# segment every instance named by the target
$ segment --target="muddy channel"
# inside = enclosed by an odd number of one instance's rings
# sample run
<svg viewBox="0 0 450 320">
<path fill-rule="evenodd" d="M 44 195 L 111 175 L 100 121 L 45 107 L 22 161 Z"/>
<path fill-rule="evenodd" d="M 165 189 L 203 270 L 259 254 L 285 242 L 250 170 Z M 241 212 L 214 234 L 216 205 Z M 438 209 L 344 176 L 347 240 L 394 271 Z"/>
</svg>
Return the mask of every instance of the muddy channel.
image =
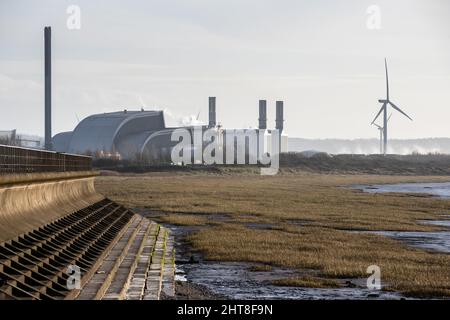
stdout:
<svg viewBox="0 0 450 320">
<path fill-rule="evenodd" d="M 380 290 L 371 290 L 367 289 L 366 279 L 341 279 L 342 288 L 314 288 L 279 286 L 273 284 L 272 281 L 301 275 L 298 271 L 282 268 L 272 267 L 270 271 L 257 271 L 257 267 L 262 266 L 253 263 L 212 261 L 204 260 L 202 254 L 193 250 L 186 240 L 187 235 L 197 231 L 203 227 L 162 224 L 170 229 L 175 238 L 176 260 L 177 299 L 240 299 L 244 300 L 261 299 L 279 299 L 286 300 L 301 299 L 312 300 L 323 299 L 327 300 L 346 299 L 405 299 L 401 294 Z M 136 210 L 150 218 L 160 216 L 162 213 L 152 213 L 142 210 Z M 249 228 L 262 228 L 262 226 L 251 224 Z"/>
<path fill-rule="evenodd" d="M 393 239 L 401 241 L 411 246 L 423 249 L 444 253 L 450 253 L 450 213 L 442 213 L 442 220 L 422 220 L 417 222 L 424 224 L 429 224 L 443 227 L 444 231 L 432 232 L 412 232 L 390 231 L 382 231 L 384 230 L 369 232 L 372 233 L 382 235 Z M 425 194 L 444 199 L 450 199 L 450 182 L 444 183 L 412 183 L 398 184 L 376 185 L 354 186 L 354 188 L 370 193 L 408 193 Z"/>
</svg>

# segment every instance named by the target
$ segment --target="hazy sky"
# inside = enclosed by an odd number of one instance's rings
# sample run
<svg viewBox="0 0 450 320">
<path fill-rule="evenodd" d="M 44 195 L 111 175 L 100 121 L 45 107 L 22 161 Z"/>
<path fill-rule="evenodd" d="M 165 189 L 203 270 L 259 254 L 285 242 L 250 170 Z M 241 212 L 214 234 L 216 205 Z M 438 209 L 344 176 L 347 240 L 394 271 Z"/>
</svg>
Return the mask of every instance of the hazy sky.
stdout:
<svg viewBox="0 0 450 320">
<path fill-rule="evenodd" d="M 217 96 L 218 121 L 226 127 L 248 127 L 257 125 L 259 99 L 268 99 L 269 127 L 274 127 L 275 100 L 285 100 L 286 132 L 291 136 L 310 138 L 357 138 L 378 137 L 378 130 L 369 125 L 380 106 L 376 100 L 385 96 L 383 58 L 388 56 L 392 100 L 415 119 L 411 122 L 396 112 L 391 121 L 390 138 L 450 137 L 450 1 L 446 0 L 343 0 L 339 1 L 309 0 L 199 0 L 119 1 L 103 0 L 40 1 L 0 0 L 0 130 L 17 128 L 21 132 L 43 135 L 44 104 L 43 73 L 43 26 L 52 25 L 53 59 L 53 133 L 72 130 L 80 119 L 94 113 L 145 107 L 168 110 L 175 118 L 200 114 L 200 120 L 207 122 L 207 96 Z M 74 4 L 81 8 L 81 30 L 67 29 L 67 6 Z M 381 10 L 381 30 L 367 29 L 369 5 L 377 5 Z"/>
</svg>

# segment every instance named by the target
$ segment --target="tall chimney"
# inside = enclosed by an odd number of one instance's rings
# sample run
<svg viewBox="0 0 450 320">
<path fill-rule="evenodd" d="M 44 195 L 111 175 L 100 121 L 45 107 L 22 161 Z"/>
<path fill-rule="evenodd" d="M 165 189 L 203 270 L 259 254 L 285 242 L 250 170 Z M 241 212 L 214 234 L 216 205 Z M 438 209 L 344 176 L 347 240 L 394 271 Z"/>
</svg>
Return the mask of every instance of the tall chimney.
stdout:
<svg viewBox="0 0 450 320">
<path fill-rule="evenodd" d="M 259 129 L 267 129 L 267 104 L 266 100 L 259 100 Z"/>
<path fill-rule="evenodd" d="M 209 97 L 209 127 L 211 128 L 216 126 L 216 97 Z"/>
<path fill-rule="evenodd" d="M 284 123 L 283 114 L 283 101 L 276 101 L 276 130 L 277 128 L 280 132 L 280 134 L 283 130 L 283 121 Z"/>
<path fill-rule="evenodd" d="M 51 118 L 52 120 L 51 113 L 51 81 L 51 27 L 44 27 L 45 57 L 45 150 L 52 150 L 52 139 Z"/>
</svg>

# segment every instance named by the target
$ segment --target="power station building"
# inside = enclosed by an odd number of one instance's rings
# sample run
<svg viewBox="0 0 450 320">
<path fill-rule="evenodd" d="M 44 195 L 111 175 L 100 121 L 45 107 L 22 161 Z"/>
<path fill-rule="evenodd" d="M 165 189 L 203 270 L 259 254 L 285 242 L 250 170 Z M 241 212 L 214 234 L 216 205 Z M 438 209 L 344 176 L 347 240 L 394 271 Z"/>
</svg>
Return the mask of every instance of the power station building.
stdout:
<svg viewBox="0 0 450 320">
<path fill-rule="evenodd" d="M 171 142 L 171 133 L 175 128 L 167 128 L 164 119 L 163 111 L 130 111 L 124 110 L 124 111 L 92 115 L 82 120 L 73 131 L 60 133 L 53 137 L 53 147 L 55 151 L 76 154 L 89 154 L 95 157 L 116 157 L 122 159 L 134 159 L 144 157 L 150 160 L 155 159 L 159 159 L 170 156 L 171 147 L 177 142 Z"/>
<path fill-rule="evenodd" d="M 52 140 L 53 149 L 58 152 L 91 155 L 97 158 L 113 158 L 127 160 L 143 160 L 149 162 L 170 162 L 172 149 L 178 142 L 171 139 L 173 131 L 180 128 L 189 130 L 192 136 L 193 126 L 181 127 L 166 127 L 163 111 L 124 111 L 91 115 L 81 121 L 73 131 L 60 133 L 54 136 Z M 231 129 L 222 129 L 216 122 L 216 97 L 209 97 L 209 118 L 208 125 L 200 126 L 201 130 L 214 129 L 221 138 L 218 139 L 224 142 L 226 133 L 237 135 L 245 134 L 245 130 Z M 259 111 L 259 131 L 268 132 L 267 123 L 266 100 L 260 100 Z M 283 102 L 277 101 L 277 112 L 276 129 L 283 130 Z M 281 136 L 281 152 L 287 151 L 287 136 Z M 264 142 L 265 150 L 270 150 L 270 142 Z M 246 154 L 249 153 L 250 147 L 246 146 Z"/>
<path fill-rule="evenodd" d="M 90 155 L 96 158 L 111 158 L 123 160 L 136 160 L 148 162 L 171 162 L 172 150 L 180 141 L 172 141 L 172 133 L 176 130 L 181 128 L 189 130 L 190 135 L 187 148 L 182 150 L 184 160 L 190 157 L 190 163 L 204 162 L 203 152 L 209 143 L 203 143 L 203 133 L 208 129 L 213 129 L 215 136 L 214 140 L 221 151 L 228 151 L 230 145 L 234 148 L 244 140 L 244 152 L 242 152 L 242 145 L 240 145 L 240 152 L 253 159 L 270 150 L 270 142 L 265 140 L 265 134 L 271 131 L 267 129 L 267 104 L 265 100 L 259 100 L 259 123 L 257 131 L 257 144 L 248 134 L 256 135 L 250 131 L 235 129 L 222 129 L 216 122 L 216 97 L 209 97 L 209 120 L 207 125 L 200 126 L 174 127 L 166 127 L 163 111 L 130 111 L 126 110 L 115 112 L 91 115 L 81 121 L 73 131 L 60 133 L 52 137 L 52 96 L 51 27 L 45 27 L 44 32 L 45 82 L 45 149 L 65 153 Z M 276 127 L 279 132 L 283 132 L 283 101 L 276 101 Z M 285 136 L 279 139 L 279 152 L 287 151 L 287 137 Z M 197 132 L 200 127 L 202 136 L 198 145 Z M 231 157 L 229 152 L 227 160 L 222 162 L 226 164 Z M 264 143 L 261 144 L 261 137 L 264 137 Z M 201 152 L 201 159 L 197 156 Z"/>
</svg>

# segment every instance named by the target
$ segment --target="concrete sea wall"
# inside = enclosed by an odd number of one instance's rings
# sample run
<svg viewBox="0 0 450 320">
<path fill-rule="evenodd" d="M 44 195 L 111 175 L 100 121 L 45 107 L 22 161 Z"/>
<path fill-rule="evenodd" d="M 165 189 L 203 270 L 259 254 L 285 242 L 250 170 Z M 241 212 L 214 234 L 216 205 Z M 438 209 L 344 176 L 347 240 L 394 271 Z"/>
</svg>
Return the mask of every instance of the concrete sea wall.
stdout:
<svg viewBox="0 0 450 320">
<path fill-rule="evenodd" d="M 8 175 L 0 176 L 0 242 L 6 241 L 14 238 L 21 234 L 43 225 L 70 213 L 77 211 L 103 199 L 104 197 L 95 191 L 94 180 L 97 174 L 92 172 L 70 172 L 66 173 L 45 173 L 23 174 Z"/>
</svg>

